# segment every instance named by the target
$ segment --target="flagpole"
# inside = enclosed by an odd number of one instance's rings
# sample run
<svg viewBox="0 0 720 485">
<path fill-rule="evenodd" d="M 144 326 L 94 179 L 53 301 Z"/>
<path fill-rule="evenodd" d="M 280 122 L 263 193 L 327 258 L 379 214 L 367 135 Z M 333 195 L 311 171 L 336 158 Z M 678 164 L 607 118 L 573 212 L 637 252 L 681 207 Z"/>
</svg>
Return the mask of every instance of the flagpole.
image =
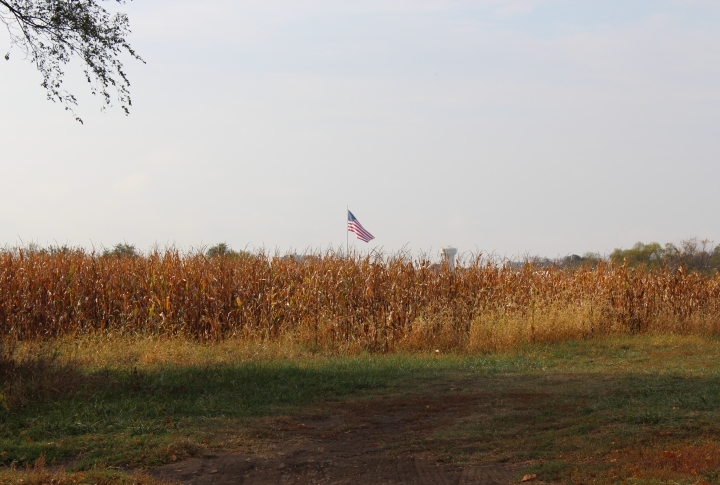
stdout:
<svg viewBox="0 0 720 485">
<path fill-rule="evenodd" d="M 343 317 L 345 321 L 346 341 L 349 341 L 349 321 L 347 317 L 347 294 L 348 290 L 347 283 L 347 279 L 343 277 L 344 281 L 345 291 L 343 309 Z M 346 205 L 346 258 L 349 262 L 349 231 L 347 226 L 347 222 L 349 213 L 349 205 Z"/>
</svg>

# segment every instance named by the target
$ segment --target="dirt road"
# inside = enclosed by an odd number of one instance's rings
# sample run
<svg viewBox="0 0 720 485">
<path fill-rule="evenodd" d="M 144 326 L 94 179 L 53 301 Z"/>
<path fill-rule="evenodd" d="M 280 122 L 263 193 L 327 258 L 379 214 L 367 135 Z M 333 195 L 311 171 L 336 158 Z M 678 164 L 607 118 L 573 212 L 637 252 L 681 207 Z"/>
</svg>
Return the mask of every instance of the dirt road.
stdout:
<svg viewBox="0 0 720 485">
<path fill-rule="evenodd" d="M 447 385 L 440 385 L 443 389 L 410 395 L 385 397 L 347 402 L 326 403 L 309 415 L 275 419 L 267 424 L 272 428 L 270 452 L 260 455 L 220 452 L 213 455 L 163 466 L 150 471 L 153 476 L 195 485 L 206 484 L 361 484 L 506 485 L 519 475 L 520 468 L 516 465 L 496 464 L 484 466 L 462 466 L 442 463 L 441 449 L 433 445 L 432 433 L 477 410 L 481 396 L 472 393 L 448 392 Z"/>
</svg>

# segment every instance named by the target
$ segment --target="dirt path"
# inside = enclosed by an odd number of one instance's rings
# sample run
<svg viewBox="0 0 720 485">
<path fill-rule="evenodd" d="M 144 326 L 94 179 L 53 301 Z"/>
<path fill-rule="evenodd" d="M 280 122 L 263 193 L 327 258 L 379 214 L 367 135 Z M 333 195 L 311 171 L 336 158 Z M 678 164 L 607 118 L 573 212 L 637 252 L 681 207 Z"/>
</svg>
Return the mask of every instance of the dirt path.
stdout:
<svg viewBox="0 0 720 485">
<path fill-rule="evenodd" d="M 186 484 L 347 484 L 370 483 L 376 484 L 505 485 L 518 475 L 518 466 L 499 464 L 484 466 L 460 466 L 441 463 L 441 450 L 433 449 L 432 432 L 474 412 L 483 400 L 482 396 L 440 384 L 435 388 L 425 389 L 419 394 L 322 404 L 310 415 L 276 419 L 266 424 L 271 431 L 271 452 L 264 456 L 233 453 L 220 453 L 212 457 L 194 459 L 157 468 L 150 472 L 156 477 L 173 480 Z"/>
<path fill-rule="evenodd" d="M 513 470 L 498 466 L 478 467 L 462 467 L 441 466 L 427 459 L 409 456 L 393 456 L 371 450 L 344 453 L 333 450 L 320 451 L 309 449 L 295 452 L 281 458 L 263 459 L 249 455 L 233 454 L 224 454 L 215 458 L 195 459 L 178 464 L 164 466 L 155 470 L 153 475 L 159 478 L 172 479 L 188 484 L 331 484 L 362 484 L 477 485 L 507 485 L 514 474 Z"/>
</svg>

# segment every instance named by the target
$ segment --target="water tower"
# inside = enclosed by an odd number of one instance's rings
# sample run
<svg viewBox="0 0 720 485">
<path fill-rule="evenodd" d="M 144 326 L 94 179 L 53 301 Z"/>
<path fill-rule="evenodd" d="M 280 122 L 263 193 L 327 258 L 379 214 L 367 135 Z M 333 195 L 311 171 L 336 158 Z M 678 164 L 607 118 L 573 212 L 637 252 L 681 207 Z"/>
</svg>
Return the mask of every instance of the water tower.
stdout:
<svg viewBox="0 0 720 485">
<path fill-rule="evenodd" d="M 449 266 L 450 270 L 455 271 L 455 258 L 458 251 L 455 247 L 447 246 L 440 249 L 440 254 L 443 259 Z"/>
</svg>

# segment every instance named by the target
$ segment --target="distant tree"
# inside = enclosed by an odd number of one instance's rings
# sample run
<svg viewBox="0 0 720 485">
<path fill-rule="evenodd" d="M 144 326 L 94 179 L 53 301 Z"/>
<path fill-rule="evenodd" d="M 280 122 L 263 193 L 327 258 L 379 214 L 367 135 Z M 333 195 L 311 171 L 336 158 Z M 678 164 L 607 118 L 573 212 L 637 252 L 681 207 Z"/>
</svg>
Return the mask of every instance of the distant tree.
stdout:
<svg viewBox="0 0 720 485">
<path fill-rule="evenodd" d="M 649 268 L 661 266 L 666 250 L 657 242 L 646 244 L 639 242 L 629 249 L 623 249 L 617 248 L 611 253 L 610 258 L 613 262 L 620 263 L 626 262 L 630 266 L 634 266 L 643 265 Z"/>
<path fill-rule="evenodd" d="M 563 259 L 569 264 L 579 264 L 581 263 L 583 258 L 580 256 L 576 254 L 571 254 L 573 255 L 567 256 Z"/>
<path fill-rule="evenodd" d="M 639 242 L 629 249 L 616 249 L 612 252 L 610 257 L 612 261 L 619 264 L 626 263 L 630 266 L 643 266 L 649 269 L 663 267 L 674 270 L 682 267 L 689 271 L 695 271 L 705 273 L 712 273 L 720 270 L 720 245 L 713 247 L 711 241 L 694 238 L 682 240 L 679 247 L 671 243 L 667 243 L 664 247 L 655 242 L 647 244 Z"/>
<path fill-rule="evenodd" d="M 666 254 L 666 259 L 671 266 L 676 267 L 681 266 L 689 270 L 703 272 L 707 272 L 713 269 L 711 265 L 713 254 L 712 242 L 706 239 L 702 240 L 695 238 L 691 238 L 686 240 L 681 241 L 680 246 L 673 254 Z"/>
<path fill-rule="evenodd" d="M 223 242 L 215 245 L 209 248 L 206 252 L 206 256 L 210 258 L 221 257 L 238 257 L 242 253 L 232 250 L 228 244 Z"/>
<path fill-rule="evenodd" d="M 556 264 L 561 267 L 571 268 L 585 266 L 595 267 L 602 258 L 598 253 L 587 252 L 582 255 L 573 254 L 556 260 Z"/>
<path fill-rule="evenodd" d="M 127 115 L 132 104 L 129 91 L 130 84 L 119 57 L 124 51 L 133 58 L 142 61 L 127 41 L 130 30 L 128 16 L 123 13 L 111 14 L 99 4 L 110 0 L 0 0 L 0 20 L 7 28 L 10 35 L 10 45 L 19 48 L 26 58 L 36 66 L 43 78 L 41 85 L 46 91 L 48 100 L 61 103 L 68 110 L 74 114 L 72 107 L 78 105 L 75 96 L 62 88 L 65 67 L 73 57 L 82 62 L 86 79 L 90 85 L 90 92 L 103 98 L 103 108 L 112 105 L 111 91 L 115 91 L 121 108 Z M 11 55 L 9 51 L 4 57 L 9 61 Z M 125 0 L 113 0 L 124 5 Z M 76 120 L 83 122 L 76 114 Z"/>
<path fill-rule="evenodd" d="M 720 245 L 717 245 L 714 249 L 709 262 L 710 267 L 714 268 L 716 271 L 720 269 Z"/>
<path fill-rule="evenodd" d="M 103 256 L 110 257 L 137 257 L 140 255 L 135 246 L 131 244 L 125 243 L 118 243 L 110 250 L 106 250 L 103 252 Z"/>
</svg>

